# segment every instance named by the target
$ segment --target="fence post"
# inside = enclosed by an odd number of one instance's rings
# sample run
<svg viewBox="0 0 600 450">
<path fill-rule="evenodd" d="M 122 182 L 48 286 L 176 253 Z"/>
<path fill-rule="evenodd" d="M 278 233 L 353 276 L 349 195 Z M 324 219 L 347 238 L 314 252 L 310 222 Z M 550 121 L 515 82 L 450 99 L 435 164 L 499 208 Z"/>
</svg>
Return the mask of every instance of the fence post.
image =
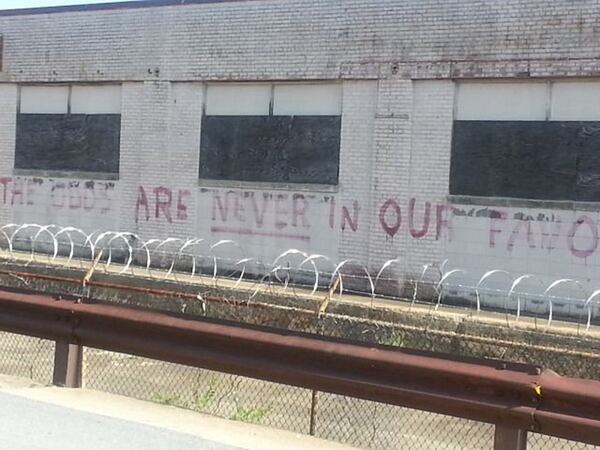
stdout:
<svg viewBox="0 0 600 450">
<path fill-rule="evenodd" d="M 53 385 L 71 388 L 80 388 L 82 384 L 82 364 L 83 350 L 82 346 L 64 341 L 56 341 L 55 346 L 53 381 Z"/>
<path fill-rule="evenodd" d="M 527 431 L 499 425 L 496 425 L 495 429 L 494 450 L 527 450 Z"/>
<path fill-rule="evenodd" d="M 317 392 L 316 390 L 312 390 L 311 401 L 310 423 L 309 424 L 309 435 L 314 436 L 315 434 L 316 418 L 317 396 Z"/>
</svg>

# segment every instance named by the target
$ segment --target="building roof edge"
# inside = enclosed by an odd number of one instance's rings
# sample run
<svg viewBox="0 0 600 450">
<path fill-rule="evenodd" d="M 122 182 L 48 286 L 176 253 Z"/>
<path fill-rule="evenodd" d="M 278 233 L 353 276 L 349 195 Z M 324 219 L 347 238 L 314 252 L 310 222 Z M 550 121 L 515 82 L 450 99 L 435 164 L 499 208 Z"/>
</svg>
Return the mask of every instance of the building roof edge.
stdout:
<svg viewBox="0 0 600 450">
<path fill-rule="evenodd" d="M 139 0 L 135 1 L 115 2 L 108 3 L 90 4 L 86 4 L 63 6 L 40 7 L 2 10 L 0 10 L 0 17 L 52 14 L 59 13 L 105 11 L 127 9 L 139 9 L 157 7 L 193 5 L 238 2 L 246 2 L 252 0 Z"/>
</svg>

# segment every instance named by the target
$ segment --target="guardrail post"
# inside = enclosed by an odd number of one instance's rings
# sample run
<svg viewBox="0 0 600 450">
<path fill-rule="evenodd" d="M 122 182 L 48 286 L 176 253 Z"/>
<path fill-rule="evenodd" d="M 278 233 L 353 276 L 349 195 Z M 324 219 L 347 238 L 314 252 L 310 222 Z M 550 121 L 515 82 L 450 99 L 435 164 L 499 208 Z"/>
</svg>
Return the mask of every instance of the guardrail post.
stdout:
<svg viewBox="0 0 600 450">
<path fill-rule="evenodd" d="M 309 435 L 314 436 L 315 436 L 316 418 L 317 396 L 317 391 L 312 389 L 311 404 L 310 420 L 309 425 Z"/>
<path fill-rule="evenodd" d="M 55 346 L 54 368 L 53 375 L 53 385 L 71 388 L 80 388 L 82 384 L 82 370 L 83 350 L 82 346 L 75 344 L 71 344 L 65 341 L 56 341 Z"/>
<path fill-rule="evenodd" d="M 527 431 L 498 425 L 496 425 L 495 429 L 494 450 L 526 450 L 527 446 Z"/>
</svg>

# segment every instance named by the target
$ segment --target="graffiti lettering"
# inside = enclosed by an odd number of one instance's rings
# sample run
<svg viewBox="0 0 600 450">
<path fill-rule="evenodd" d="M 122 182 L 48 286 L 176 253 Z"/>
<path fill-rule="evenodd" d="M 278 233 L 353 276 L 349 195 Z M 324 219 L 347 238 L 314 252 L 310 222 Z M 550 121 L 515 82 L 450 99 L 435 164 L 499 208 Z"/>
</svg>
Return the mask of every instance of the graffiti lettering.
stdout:
<svg viewBox="0 0 600 450">
<path fill-rule="evenodd" d="M 283 229 L 287 226 L 287 222 L 283 221 L 286 219 L 288 212 L 286 205 L 287 195 L 283 194 L 277 194 L 275 202 L 274 214 L 275 220 L 275 228 L 279 230 Z"/>
<path fill-rule="evenodd" d="M 540 248 L 550 251 L 554 250 L 556 247 L 557 241 L 560 236 L 561 226 L 562 225 L 560 221 L 550 223 L 540 222 L 541 234 L 541 239 Z M 551 230 L 548 233 L 548 228 Z"/>
<path fill-rule="evenodd" d="M 453 238 L 452 229 L 448 212 L 452 210 L 451 206 L 444 204 L 438 204 L 436 208 L 436 240 L 442 239 L 443 237 L 444 230 L 448 230 L 448 239 L 450 242 Z"/>
<path fill-rule="evenodd" d="M 255 221 L 258 227 L 262 227 L 264 223 L 265 215 L 268 203 L 268 194 L 263 194 L 260 209 L 257 203 L 256 195 L 251 195 L 251 201 L 254 213 Z"/>
<path fill-rule="evenodd" d="M 161 186 L 153 189 L 155 196 L 155 218 L 159 220 L 161 211 L 168 223 L 172 223 L 171 209 L 172 197 L 172 193 L 170 189 Z"/>
<path fill-rule="evenodd" d="M 138 190 L 138 194 L 136 203 L 135 212 L 136 215 L 135 218 L 136 223 L 138 223 L 140 214 L 140 208 L 144 208 L 145 214 L 145 221 L 148 221 L 150 218 L 149 210 L 149 206 L 146 193 L 144 188 L 141 185 Z"/>
<path fill-rule="evenodd" d="M 135 221 L 137 224 L 141 220 L 148 221 L 152 218 L 158 220 L 163 220 L 170 224 L 175 220 L 184 221 L 188 220 L 188 200 L 191 194 L 189 190 L 181 190 L 175 191 L 164 186 L 160 186 L 149 189 L 139 185 L 135 208 Z M 155 193 L 152 199 L 154 204 L 151 204 L 147 192 Z"/>
<path fill-rule="evenodd" d="M 552 252 L 558 249 L 568 249 L 573 256 L 584 259 L 597 252 L 599 245 L 598 241 L 599 237 L 598 224 L 589 216 L 583 215 L 571 222 L 568 233 L 561 233 L 567 230 L 563 226 L 564 220 L 557 216 L 547 217 L 541 214 L 536 218 L 531 215 L 518 212 L 512 213 L 514 219 L 509 219 L 509 214 L 506 210 L 489 216 L 489 248 L 500 248 L 499 242 L 503 235 L 507 236 L 504 248 L 509 253 L 520 246 L 525 246 L 529 251 L 540 250 Z"/>
<path fill-rule="evenodd" d="M 401 211 L 400 207 L 396 201 L 392 199 L 388 199 L 382 206 L 379 213 L 379 220 L 382 227 L 388 236 L 393 238 L 398 232 L 400 228 L 402 222 L 401 215 Z M 387 214 L 391 207 L 392 211 L 392 217 L 388 218 Z M 391 223 L 387 222 L 391 219 Z"/>
<path fill-rule="evenodd" d="M 415 207 L 416 199 L 412 198 L 409 202 L 409 231 L 412 237 L 418 239 L 422 238 L 428 233 L 429 229 L 431 210 L 431 206 L 430 202 L 425 202 L 425 209 L 422 228 L 420 230 L 416 230 L 414 226 Z"/>
<path fill-rule="evenodd" d="M 496 236 L 502 233 L 502 229 L 497 227 L 498 222 L 502 222 L 507 219 L 507 215 L 505 212 L 501 212 L 497 215 L 491 216 L 489 219 L 489 247 L 492 248 L 496 247 Z"/>
<path fill-rule="evenodd" d="M 584 259 L 592 255 L 598 248 L 598 228 L 596 223 L 590 218 L 584 215 L 574 222 L 571 229 L 568 234 L 568 238 L 569 246 L 574 256 Z M 577 232 L 584 223 L 588 227 L 591 234 L 591 239 L 588 239 L 589 243 L 588 248 L 578 248 L 575 243 Z"/>
<path fill-rule="evenodd" d="M 108 181 L 85 181 L 73 180 L 69 181 L 38 178 L 6 177 L 0 177 L 1 192 L 0 197 L 0 204 L 15 207 L 40 207 L 46 210 L 55 210 L 59 211 L 64 209 L 89 212 L 97 211 L 103 214 L 113 209 L 113 192 L 115 188 L 115 183 Z"/>
<path fill-rule="evenodd" d="M 187 202 L 187 198 L 189 198 L 191 194 L 189 190 L 179 190 L 178 194 L 177 209 L 177 219 L 183 221 L 187 220 L 188 216 L 187 211 L 188 211 Z"/>
<path fill-rule="evenodd" d="M 292 220 L 292 226 L 297 228 L 299 219 L 301 219 L 302 225 L 300 225 L 304 228 L 311 228 L 306 215 L 309 205 L 307 200 L 303 194 L 294 194 L 293 197 Z"/>
<path fill-rule="evenodd" d="M 353 205 L 353 212 L 352 217 L 347 207 L 343 206 L 342 209 L 342 221 L 341 228 L 344 232 L 347 224 L 354 233 L 358 230 L 359 219 L 359 215 L 360 207 L 357 201 L 355 200 L 352 205 Z"/>
<path fill-rule="evenodd" d="M 511 250 L 515 247 L 515 242 L 521 234 L 520 232 L 523 227 L 526 231 L 526 238 L 528 245 L 530 249 L 535 249 L 536 247 L 533 237 L 532 225 L 530 220 L 518 220 L 516 225 L 513 230 L 508 240 L 507 245 L 507 250 Z"/>
<path fill-rule="evenodd" d="M 489 248 L 511 252 L 519 246 L 525 246 L 532 251 L 553 251 L 558 247 L 567 248 L 576 257 L 585 258 L 599 250 L 597 225 L 591 217 L 583 216 L 576 222 L 571 224 L 569 234 L 561 233 L 563 226 L 560 218 L 521 212 L 509 209 L 501 210 L 484 207 L 468 207 L 463 209 L 458 205 L 442 202 L 436 204 L 428 199 L 408 198 L 401 201 L 395 198 L 386 198 L 375 206 L 377 230 L 390 238 L 397 237 L 403 230 L 410 239 L 423 239 L 429 236 L 433 239 L 453 242 L 457 233 L 468 234 L 466 243 L 476 239 L 483 239 Z M 277 237 L 310 241 L 314 233 L 326 227 L 344 232 L 355 233 L 369 228 L 364 223 L 371 223 L 372 218 L 362 214 L 361 204 L 356 200 L 341 202 L 333 196 L 321 196 L 317 194 L 210 189 L 199 190 L 203 203 L 202 209 L 211 211 L 209 231 L 217 233 Z M 154 193 L 151 200 L 147 195 L 148 189 L 140 186 L 135 207 L 136 220 L 161 220 L 169 223 L 190 220 L 188 205 L 192 200 L 192 193 L 188 190 L 176 190 L 162 186 L 149 189 Z M 0 179 L 0 185 L 4 186 L 3 195 L 8 198 L 7 191 L 13 195 L 11 201 L 20 202 L 22 189 Z M 85 208 L 94 201 L 94 197 L 86 194 L 81 200 Z M 487 221 L 487 225 L 481 224 L 472 229 L 469 221 Z M 480 228 L 483 233 L 478 237 L 471 232 Z M 57 192 L 57 203 L 61 197 Z M 458 219 L 468 221 L 463 224 Z M 78 202 L 69 204 L 79 206 Z"/>
</svg>

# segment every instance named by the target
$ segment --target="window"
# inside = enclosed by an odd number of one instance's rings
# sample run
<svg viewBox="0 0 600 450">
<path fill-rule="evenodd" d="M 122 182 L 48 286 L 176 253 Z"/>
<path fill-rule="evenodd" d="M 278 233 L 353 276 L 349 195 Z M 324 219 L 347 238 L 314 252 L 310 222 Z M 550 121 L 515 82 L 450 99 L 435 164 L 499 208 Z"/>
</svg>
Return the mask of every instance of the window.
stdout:
<svg viewBox="0 0 600 450">
<path fill-rule="evenodd" d="M 462 83 L 458 85 L 455 121 L 453 131 L 450 189 L 450 194 L 463 195 L 551 200 L 600 201 L 600 88 L 600 82 L 561 81 L 557 82 L 499 83 Z"/>
<path fill-rule="evenodd" d="M 119 172 L 119 159 L 121 111 L 121 88 L 117 85 L 61 85 L 45 86 L 21 86 L 19 108 L 17 119 L 17 129 L 15 159 L 15 168 L 27 170 L 92 172 L 113 174 Z"/>
<path fill-rule="evenodd" d="M 337 84 L 221 84 L 209 85 L 207 89 L 205 111 L 202 122 L 199 175 L 201 179 L 281 183 L 303 183 L 333 185 L 338 183 L 341 120 L 341 86 Z"/>
</svg>

